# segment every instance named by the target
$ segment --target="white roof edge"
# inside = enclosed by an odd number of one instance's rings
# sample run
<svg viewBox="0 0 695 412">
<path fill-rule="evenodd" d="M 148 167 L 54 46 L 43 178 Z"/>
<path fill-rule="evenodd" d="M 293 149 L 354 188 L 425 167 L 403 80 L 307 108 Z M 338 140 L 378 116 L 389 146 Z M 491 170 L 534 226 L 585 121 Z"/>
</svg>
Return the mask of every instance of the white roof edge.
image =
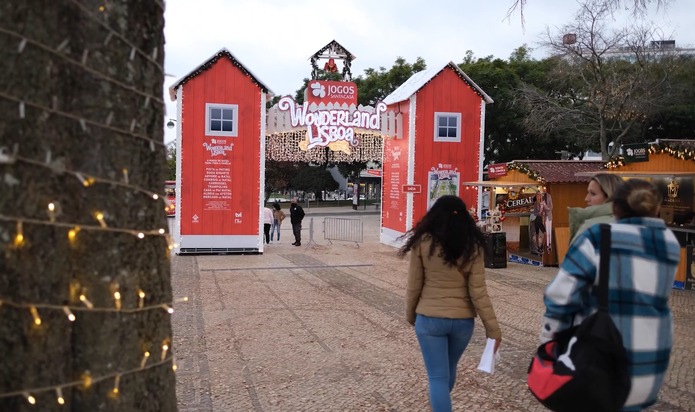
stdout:
<svg viewBox="0 0 695 412">
<path fill-rule="evenodd" d="M 423 86 L 447 67 L 450 67 L 460 75 L 482 96 L 486 103 L 494 103 L 494 100 L 488 95 L 464 72 L 454 63 L 451 61 L 443 65 L 421 71 L 414 74 L 400 86 L 385 98 L 383 102 L 388 105 L 396 103 L 409 99 L 414 94 L 418 92 Z"/>
<path fill-rule="evenodd" d="M 484 100 L 489 104 L 494 103 L 494 100 L 467 75 L 459 66 L 452 62 L 449 62 L 448 65 L 451 66 L 467 80 L 474 88 L 476 90 L 482 95 Z"/>
<path fill-rule="evenodd" d="M 202 67 L 214 59 L 221 53 L 227 53 L 243 67 L 251 76 L 255 81 L 259 83 L 262 87 L 266 89 L 268 94 L 272 96 L 274 95 L 274 92 L 266 85 L 247 67 L 232 53 L 228 49 L 223 47 L 186 75 L 182 77 L 171 85 L 169 88 L 169 94 L 172 101 L 176 101 L 176 90 L 181 84 L 192 76 L 197 71 Z"/>
</svg>

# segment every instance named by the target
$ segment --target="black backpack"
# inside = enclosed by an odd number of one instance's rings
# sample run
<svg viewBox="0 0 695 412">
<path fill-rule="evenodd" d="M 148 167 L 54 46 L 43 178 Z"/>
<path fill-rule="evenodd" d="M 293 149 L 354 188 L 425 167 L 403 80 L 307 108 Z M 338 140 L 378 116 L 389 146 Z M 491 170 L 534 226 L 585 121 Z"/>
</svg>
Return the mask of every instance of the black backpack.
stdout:
<svg viewBox="0 0 695 412">
<path fill-rule="evenodd" d="M 631 380 L 628 361 L 621 334 L 614 324 L 608 312 L 608 288 L 611 233 L 611 225 L 601 224 L 598 300 L 598 311 L 584 319 L 581 324 L 557 334 L 554 339 L 540 346 L 532 360 L 528 369 L 527 384 L 533 395 L 549 410 L 561 412 L 586 412 L 619 411 L 624 405 L 631 388 Z"/>
</svg>

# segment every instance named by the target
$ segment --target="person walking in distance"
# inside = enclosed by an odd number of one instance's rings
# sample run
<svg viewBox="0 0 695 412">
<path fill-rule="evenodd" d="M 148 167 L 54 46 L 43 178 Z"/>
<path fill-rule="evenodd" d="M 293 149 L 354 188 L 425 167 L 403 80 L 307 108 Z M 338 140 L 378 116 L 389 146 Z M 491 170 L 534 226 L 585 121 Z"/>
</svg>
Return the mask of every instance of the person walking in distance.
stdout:
<svg viewBox="0 0 695 412">
<path fill-rule="evenodd" d="M 263 211 L 264 231 L 264 235 L 265 243 L 268 244 L 270 243 L 270 232 L 271 226 L 273 222 L 273 214 L 272 210 L 268 207 L 266 206 Z"/>
<path fill-rule="evenodd" d="M 304 217 L 305 213 L 303 209 L 297 202 L 297 198 L 293 197 L 291 200 L 290 211 L 290 219 L 294 236 L 296 241 L 291 245 L 297 246 L 301 246 L 301 224 Z"/>
<path fill-rule="evenodd" d="M 485 329 L 485 336 L 496 340 L 495 353 L 501 342 L 502 335 L 486 286 L 484 262 L 486 244 L 485 239 L 463 201 L 456 196 L 446 195 L 439 198 L 416 226 L 405 235 L 406 241 L 398 254 L 402 257 L 410 252 L 410 258 L 406 294 L 406 320 L 415 327 L 415 333 L 419 342 L 428 378 L 430 403 L 433 412 L 452 412 L 451 394 L 455 384 L 457 365 L 472 336 L 475 324 L 475 317 L 479 316 Z"/>
<path fill-rule="evenodd" d="M 286 214 L 282 211 L 279 203 L 275 202 L 272 206 L 273 210 L 273 223 L 271 227 L 271 231 L 270 236 L 272 242 L 274 239 L 274 234 L 277 230 L 277 242 L 280 243 L 280 231 L 282 223 L 286 216 Z"/>
</svg>

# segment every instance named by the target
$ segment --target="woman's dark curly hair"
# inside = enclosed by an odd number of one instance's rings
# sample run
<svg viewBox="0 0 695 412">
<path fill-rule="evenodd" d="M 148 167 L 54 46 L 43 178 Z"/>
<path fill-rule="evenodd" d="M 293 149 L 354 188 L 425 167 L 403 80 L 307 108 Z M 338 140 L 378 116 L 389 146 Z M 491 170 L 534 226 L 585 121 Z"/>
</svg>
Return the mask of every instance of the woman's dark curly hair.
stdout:
<svg viewBox="0 0 695 412">
<path fill-rule="evenodd" d="M 434 255 L 437 245 L 441 248 L 440 255 L 448 265 L 453 266 L 458 264 L 465 265 L 474 255 L 479 247 L 484 251 L 486 246 L 484 235 L 476 225 L 474 220 L 468 211 L 463 200 L 456 196 L 447 195 L 439 198 L 421 220 L 408 232 L 402 237 L 407 238 L 405 245 L 399 250 L 398 255 L 402 257 L 416 245 L 425 235 L 429 235 L 433 240 L 430 247 L 429 256 Z"/>
</svg>

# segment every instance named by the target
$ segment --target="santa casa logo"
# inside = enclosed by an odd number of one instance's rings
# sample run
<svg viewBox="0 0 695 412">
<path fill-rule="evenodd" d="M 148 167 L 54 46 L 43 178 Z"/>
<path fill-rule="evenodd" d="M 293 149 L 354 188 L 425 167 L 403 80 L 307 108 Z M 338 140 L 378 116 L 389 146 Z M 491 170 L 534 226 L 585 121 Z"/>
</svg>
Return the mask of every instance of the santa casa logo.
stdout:
<svg viewBox="0 0 695 412">
<path fill-rule="evenodd" d="M 305 100 L 317 103 L 339 103 L 356 104 L 357 100 L 357 87 L 355 83 L 350 82 L 313 80 L 307 86 L 305 96 Z"/>
<path fill-rule="evenodd" d="M 316 83 L 312 83 L 310 86 L 311 92 L 314 97 L 323 98 L 326 96 L 326 91 L 325 87 L 321 84 L 317 82 Z"/>
</svg>

